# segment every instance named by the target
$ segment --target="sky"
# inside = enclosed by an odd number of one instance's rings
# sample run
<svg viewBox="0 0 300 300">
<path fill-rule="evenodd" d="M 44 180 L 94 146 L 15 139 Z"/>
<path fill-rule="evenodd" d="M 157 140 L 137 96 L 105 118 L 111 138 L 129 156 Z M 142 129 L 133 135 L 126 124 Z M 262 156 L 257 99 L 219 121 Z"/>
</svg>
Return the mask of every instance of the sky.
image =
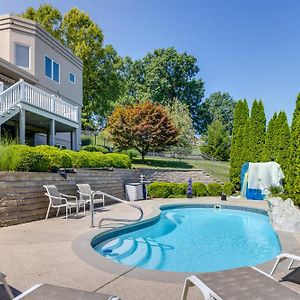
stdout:
<svg viewBox="0 0 300 300">
<path fill-rule="evenodd" d="M 300 91 L 300 0 L 164 0 L 94 0 L 36 1 L 0 0 L 0 14 L 11 13 L 20 13 L 30 6 L 37 7 L 42 3 L 50 3 L 64 13 L 75 6 L 88 13 L 104 32 L 105 44 L 112 44 L 121 56 L 129 56 L 135 59 L 142 58 L 148 52 L 158 48 L 174 47 L 180 52 L 186 52 L 196 57 L 200 71 L 198 75 L 205 83 L 205 97 L 216 91 L 227 92 L 235 99 L 246 99 L 251 106 L 253 99 L 263 99 L 266 115 L 269 120 L 275 111 L 284 110 L 291 121 L 297 95 Z"/>
</svg>

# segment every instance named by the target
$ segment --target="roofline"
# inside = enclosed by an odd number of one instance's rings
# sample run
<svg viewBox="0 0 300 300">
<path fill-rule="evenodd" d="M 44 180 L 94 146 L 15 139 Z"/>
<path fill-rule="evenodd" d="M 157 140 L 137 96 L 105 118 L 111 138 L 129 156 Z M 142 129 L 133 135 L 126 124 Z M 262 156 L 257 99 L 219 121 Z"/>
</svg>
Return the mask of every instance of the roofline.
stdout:
<svg viewBox="0 0 300 300">
<path fill-rule="evenodd" d="M 0 57 L 0 67 L 3 67 L 5 72 L 5 70 L 13 73 L 13 74 L 17 75 L 15 80 L 17 81 L 21 78 L 25 80 L 30 83 L 38 83 L 39 79 L 38 81 L 37 77 L 24 70 L 20 68 L 15 66 L 15 65 Z M 4 73 L 3 75 L 5 75 Z M 8 74 L 7 76 L 9 76 Z"/>
<path fill-rule="evenodd" d="M 45 42 L 50 46 L 54 48 L 60 52 L 66 58 L 70 60 L 75 64 L 82 70 L 83 68 L 83 61 L 78 57 L 73 54 L 72 51 L 55 38 L 44 29 L 37 22 L 11 14 L 6 14 L 4 15 L 0 15 L 0 30 L 11 29 L 20 31 L 35 35 Z"/>
</svg>

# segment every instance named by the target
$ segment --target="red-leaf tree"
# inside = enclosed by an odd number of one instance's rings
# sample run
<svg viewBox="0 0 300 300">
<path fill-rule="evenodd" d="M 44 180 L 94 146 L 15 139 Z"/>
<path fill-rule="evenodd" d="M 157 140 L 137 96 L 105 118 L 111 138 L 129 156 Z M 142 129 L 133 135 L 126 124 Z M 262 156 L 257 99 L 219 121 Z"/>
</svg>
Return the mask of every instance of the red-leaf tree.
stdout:
<svg viewBox="0 0 300 300">
<path fill-rule="evenodd" d="M 108 121 L 108 130 L 112 136 L 113 141 L 119 149 L 128 149 L 132 148 L 138 150 L 144 159 L 145 155 L 150 151 L 159 151 L 164 150 L 167 146 L 171 146 L 177 144 L 177 137 L 179 133 L 179 129 L 174 126 L 166 110 L 160 104 L 154 104 L 149 101 L 138 103 L 138 104 L 126 106 L 120 106 L 115 109 Z"/>
</svg>

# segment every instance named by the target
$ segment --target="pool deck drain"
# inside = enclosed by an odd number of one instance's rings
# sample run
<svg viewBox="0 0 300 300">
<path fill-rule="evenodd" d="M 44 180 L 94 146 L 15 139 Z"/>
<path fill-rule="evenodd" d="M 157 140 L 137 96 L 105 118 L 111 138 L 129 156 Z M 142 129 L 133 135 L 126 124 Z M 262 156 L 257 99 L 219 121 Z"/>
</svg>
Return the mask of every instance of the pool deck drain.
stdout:
<svg viewBox="0 0 300 300">
<path fill-rule="evenodd" d="M 73 250 L 73 243 L 81 236 L 87 234 L 96 234 L 97 229 L 89 228 L 90 219 L 88 214 L 82 218 L 82 213 L 79 218 L 71 218 L 68 222 L 61 218 L 54 218 L 47 221 L 39 221 L 17 225 L 0 229 L 0 271 L 6 273 L 9 284 L 17 290 L 23 291 L 37 283 L 48 283 L 95 292 L 113 294 L 127 300 L 144 299 L 180 299 L 183 283 L 182 274 L 159 272 L 160 276 L 153 280 L 147 278 L 148 271 L 125 266 L 119 270 L 102 270 L 98 267 L 93 266 L 80 258 Z M 216 198 L 194 198 L 192 199 L 158 199 L 137 202 L 144 210 L 146 218 L 150 216 L 156 208 L 164 204 L 189 203 L 223 205 L 233 205 L 244 206 L 261 209 L 267 209 L 267 203 L 260 201 L 253 201 L 238 199 L 234 199 L 224 202 Z M 104 217 L 116 217 L 133 218 L 138 215 L 135 210 L 122 204 L 117 204 L 108 207 L 106 211 L 98 211 L 95 216 L 96 221 Z M 291 252 L 300 255 L 300 234 L 278 232 L 284 252 Z M 201 299 L 198 292 L 192 288 L 191 299 Z M 269 271 L 272 263 L 267 263 L 260 266 L 264 271 Z M 287 284 L 300 292 L 300 285 L 287 282 Z M 278 272 L 277 276 L 285 274 L 282 267 Z"/>
</svg>

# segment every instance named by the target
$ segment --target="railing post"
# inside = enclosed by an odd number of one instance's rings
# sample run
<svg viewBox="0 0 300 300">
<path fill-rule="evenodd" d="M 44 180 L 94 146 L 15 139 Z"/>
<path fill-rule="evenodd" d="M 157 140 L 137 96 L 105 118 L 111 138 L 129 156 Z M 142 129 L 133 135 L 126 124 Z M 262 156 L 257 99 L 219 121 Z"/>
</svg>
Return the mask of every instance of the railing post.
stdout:
<svg viewBox="0 0 300 300">
<path fill-rule="evenodd" d="M 20 79 L 20 102 L 21 102 L 26 100 L 25 89 L 25 83 L 23 79 Z"/>
<path fill-rule="evenodd" d="M 55 107 L 55 95 L 51 95 L 51 112 L 56 112 L 54 111 Z"/>
<path fill-rule="evenodd" d="M 90 227 L 94 227 L 94 194 L 92 194 L 91 197 L 90 206 L 91 222 Z"/>
<path fill-rule="evenodd" d="M 0 81 L 0 95 L 4 90 L 4 83 Z"/>
</svg>

